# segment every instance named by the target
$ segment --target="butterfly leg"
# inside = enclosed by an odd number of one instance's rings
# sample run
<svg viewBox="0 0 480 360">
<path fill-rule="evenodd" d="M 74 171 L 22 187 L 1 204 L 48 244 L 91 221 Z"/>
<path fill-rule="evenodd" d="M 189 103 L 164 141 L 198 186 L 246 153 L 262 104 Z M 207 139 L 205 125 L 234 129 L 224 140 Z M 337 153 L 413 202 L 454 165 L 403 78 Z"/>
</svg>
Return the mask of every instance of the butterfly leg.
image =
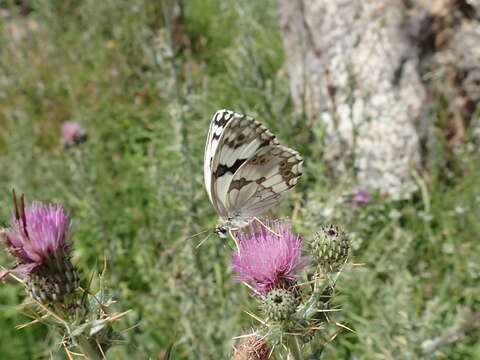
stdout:
<svg viewBox="0 0 480 360">
<path fill-rule="evenodd" d="M 239 256 L 240 254 L 240 247 L 238 242 L 231 228 L 229 231 L 229 233 L 230 235 L 234 241 L 238 251 Z"/>
<path fill-rule="evenodd" d="M 256 221 L 267 230 L 278 237 L 280 237 L 280 234 L 279 234 L 275 232 L 265 224 L 258 218 L 256 217 L 254 217 L 255 222 Z"/>
</svg>

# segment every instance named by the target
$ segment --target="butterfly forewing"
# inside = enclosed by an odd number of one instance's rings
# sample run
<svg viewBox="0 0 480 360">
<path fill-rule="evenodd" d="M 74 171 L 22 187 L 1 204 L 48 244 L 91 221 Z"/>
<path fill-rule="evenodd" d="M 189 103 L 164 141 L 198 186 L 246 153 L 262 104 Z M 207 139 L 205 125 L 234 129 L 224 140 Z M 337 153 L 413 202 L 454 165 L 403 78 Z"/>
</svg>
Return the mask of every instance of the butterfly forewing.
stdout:
<svg viewBox="0 0 480 360">
<path fill-rule="evenodd" d="M 206 189 L 212 203 L 216 208 L 216 205 L 212 196 L 212 186 L 213 164 L 215 157 L 217 154 L 216 152 L 219 144 L 220 138 L 228 122 L 233 118 L 234 114 L 233 112 L 226 110 L 218 110 L 214 115 L 211 122 L 208 134 L 205 148 L 204 159 L 204 178 Z"/>
<path fill-rule="evenodd" d="M 244 162 L 254 155 L 259 148 L 272 144 L 278 143 L 272 133 L 260 123 L 250 117 L 226 110 L 220 110 L 213 116 L 206 144 L 204 173 L 205 183 L 211 202 L 222 217 L 228 216 L 226 208 L 226 197 L 229 186 L 234 174 Z"/>
</svg>

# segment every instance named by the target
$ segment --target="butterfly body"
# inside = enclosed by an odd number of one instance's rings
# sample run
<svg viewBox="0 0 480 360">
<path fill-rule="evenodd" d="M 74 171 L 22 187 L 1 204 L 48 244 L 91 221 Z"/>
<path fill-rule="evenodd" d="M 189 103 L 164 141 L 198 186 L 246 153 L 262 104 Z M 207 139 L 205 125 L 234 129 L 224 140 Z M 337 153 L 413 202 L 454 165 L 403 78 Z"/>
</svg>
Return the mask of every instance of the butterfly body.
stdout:
<svg viewBox="0 0 480 360">
<path fill-rule="evenodd" d="M 219 110 L 213 116 L 210 127 L 205 148 L 204 167 L 205 186 L 212 204 L 220 217 L 220 222 L 215 231 L 220 237 L 227 237 L 230 230 L 234 230 L 245 226 L 256 217 L 279 202 L 285 192 L 294 186 L 301 175 L 303 159 L 298 152 L 281 145 L 269 130 L 253 118 L 227 110 Z"/>
</svg>

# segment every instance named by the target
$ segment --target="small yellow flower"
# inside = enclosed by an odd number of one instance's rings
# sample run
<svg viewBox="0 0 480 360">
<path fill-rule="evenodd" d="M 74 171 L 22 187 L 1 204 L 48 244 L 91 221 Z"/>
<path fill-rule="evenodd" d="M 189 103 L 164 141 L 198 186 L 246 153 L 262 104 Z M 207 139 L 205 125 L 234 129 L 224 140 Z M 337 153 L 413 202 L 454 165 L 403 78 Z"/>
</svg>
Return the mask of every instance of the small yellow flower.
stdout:
<svg viewBox="0 0 480 360">
<path fill-rule="evenodd" d="M 114 41 L 112 40 L 108 41 L 107 40 L 106 44 L 105 44 L 108 49 L 112 49 L 115 48 L 116 45 Z"/>
</svg>

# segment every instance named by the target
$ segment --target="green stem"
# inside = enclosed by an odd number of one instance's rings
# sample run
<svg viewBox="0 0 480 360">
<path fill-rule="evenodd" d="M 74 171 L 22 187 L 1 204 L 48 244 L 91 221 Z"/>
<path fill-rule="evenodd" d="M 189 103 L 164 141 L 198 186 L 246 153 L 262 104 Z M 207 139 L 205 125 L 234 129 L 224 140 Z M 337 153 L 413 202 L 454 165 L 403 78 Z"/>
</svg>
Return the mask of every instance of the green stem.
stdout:
<svg viewBox="0 0 480 360">
<path fill-rule="evenodd" d="M 104 360 L 105 358 L 102 353 L 97 344 L 94 340 L 90 340 L 86 337 L 85 336 L 81 336 L 78 340 L 78 345 L 80 349 L 82 354 L 89 360 Z"/>
<path fill-rule="evenodd" d="M 288 359 L 297 360 L 303 360 L 304 358 L 302 353 L 301 344 L 302 346 L 301 341 L 298 336 L 290 335 L 287 339 L 287 348 L 289 353 L 288 355 Z"/>
</svg>

